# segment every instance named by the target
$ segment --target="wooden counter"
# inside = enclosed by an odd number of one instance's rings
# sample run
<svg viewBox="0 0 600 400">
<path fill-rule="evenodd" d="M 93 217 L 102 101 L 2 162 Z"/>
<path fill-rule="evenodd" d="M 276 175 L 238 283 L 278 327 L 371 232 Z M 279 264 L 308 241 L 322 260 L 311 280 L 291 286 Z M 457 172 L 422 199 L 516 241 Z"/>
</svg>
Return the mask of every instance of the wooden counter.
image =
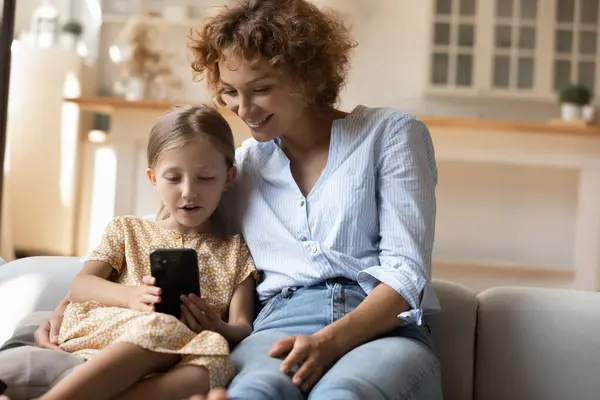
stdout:
<svg viewBox="0 0 600 400">
<path fill-rule="evenodd" d="M 586 126 L 574 123 L 560 122 L 539 123 L 516 121 L 485 119 L 463 118 L 419 115 L 419 119 L 420 117 L 429 128 L 439 127 L 458 128 L 464 129 L 490 132 L 491 131 L 514 132 L 556 134 L 589 136 L 600 138 L 600 125 L 588 125 Z"/>
<path fill-rule="evenodd" d="M 489 131 L 559 134 L 596 137 L 600 138 L 600 125 L 583 126 L 578 124 L 562 123 L 540 123 L 487 119 L 464 118 L 424 115 L 417 115 L 429 128 L 453 128 L 491 132 Z M 78 104 L 82 110 L 111 114 L 117 109 L 142 110 L 166 110 L 178 104 L 189 104 L 191 101 L 183 101 L 179 102 L 146 100 L 138 101 L 130 101 L 120 98 L 98 97 L 87 97 L 85 98 L 66 98 L 65 101 Z M 227 108 L 223 107 L 221 113 L 234 115 Z M 205 104 L 214 105 L 211 101 L 206 101 Z"/>
<path fill-rule="evenodd" d="M 70 103 L 74 103 L 80 106 L 80 109 L 100 113 L 111 114 L 120 109 L 132 110 L 165 111 L 176 105 L 189 104 L 194 103 L 190 101 L 164 101 L 150 100 L 130 101 L 122 98 L 112 97 L 86 97 L 84 98 L 65 98 L 64 100 Z M 214 105 L 211 101 L 200 101 L 195 103 Z"/>
</svg>

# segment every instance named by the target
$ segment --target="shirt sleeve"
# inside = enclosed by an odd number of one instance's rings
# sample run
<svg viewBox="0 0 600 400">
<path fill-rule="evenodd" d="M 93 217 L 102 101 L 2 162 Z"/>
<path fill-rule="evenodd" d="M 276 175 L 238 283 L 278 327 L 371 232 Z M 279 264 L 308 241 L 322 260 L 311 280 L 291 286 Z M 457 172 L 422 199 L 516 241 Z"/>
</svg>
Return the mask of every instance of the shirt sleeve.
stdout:
<svg viewBox="0 0 600 400">
<path fill-rule="evenodd" d="M 435 187 L 437 183 L 437 170 L 433 145 L 429 131 L 423 123 L 413 116 L 403 115 L 393 120 L 382 137 L 378 165 L 378 206 L 380 233 L 379 255 L 380 265 L 364 269 L 359 275 L 359 283 L 364 287 L 373 288 L 380 283 L 384 283 L 394 289 L 408 302 L 410 310 L 397 316 L 405 322 L 420 325 L 422 316 L 421 301 L 422 293 L 431 276 L 431 257 L 434 237 L 436 209 Z"/>
<path fill-rule="evenodd" d="M 258 273 L 255 267 L 255 265 L 249 249 L 244 239 L 240 236 L 240 241 L 238 253 L 237 265 L 235 283 L 235 287 L 242 283 L 247 277 L 251 275 L 254 280 L 258 280 Z"/>
<path fill-rule="evenodd" d="M 86 261 L 99 261 L 107 263 L 113 267 L 120 274 L 125 261 L 124 228 L 122 218 L 116 217 L 107 225 L 100 244 L 87 256 Z"/>
</svg>

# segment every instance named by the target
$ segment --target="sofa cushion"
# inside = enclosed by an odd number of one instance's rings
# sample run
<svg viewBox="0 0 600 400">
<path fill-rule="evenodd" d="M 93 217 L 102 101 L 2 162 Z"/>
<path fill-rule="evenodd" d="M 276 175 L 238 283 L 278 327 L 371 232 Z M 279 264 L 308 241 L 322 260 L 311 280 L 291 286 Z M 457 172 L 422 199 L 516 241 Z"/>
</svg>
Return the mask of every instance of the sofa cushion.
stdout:
<svg viewBox="0 0 600 400">
<path fill-rule="evenodd" d="M 71 372 L 73 368 L 83 363 L 83 359 L 62 351 L 43 349 L 31 346 L 23 346 L 0 352 L 0 378 L 8 385 L 5 393 L 13 400 L 25 400 L 39 397 L 58 381 Z"/>
<path fill-rule="evenodd" d="M 425 318 L 432 328 L 433 338 L 441 360 L 444 398 L 451 399 L 471 400 L 473 395 L 474 351 L 477 311 L 478 303 L 473 293 L 461 285 L 441 280 L 433 280 L 432 285 L 441 305 L 441 312 Z"/>
<path fill-rule="evenodd" d="M 600 294 L 596 293 L 570 290 L 514 287 L 488 289 L 477 296 L 479 303 L 476 350 L 475 399 L 488 400 L 520 399 L 587 400 L 600 398 L 600 347 L 597 342 L 600 331 Z"/>
<path fill-rule="evenodd" d="M 33 334 L 38 327 L 52 315 L 52 311 L 38 311 L 29 315 L 19 322 L 13 335 L 0 349 L 0 379 L 6 383 L 7 387 L 6 394 L 13 400 L 36 398 L 42 395 L 56 382 L 70 372 L 76 366 L 82 363 L 82 359 L 63 352 L 45 350 L 33 347 Z"/>
</svg>

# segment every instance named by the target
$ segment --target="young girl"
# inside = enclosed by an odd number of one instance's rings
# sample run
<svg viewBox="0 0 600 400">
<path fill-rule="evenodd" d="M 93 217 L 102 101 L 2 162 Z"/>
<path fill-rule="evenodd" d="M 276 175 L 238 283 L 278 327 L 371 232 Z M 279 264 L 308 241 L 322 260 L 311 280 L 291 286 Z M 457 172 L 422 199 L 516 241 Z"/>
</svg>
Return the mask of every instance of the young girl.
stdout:
<svg viewBox="0 0 600 400">
<path fill-rule="evenodd" d="M 188 106 L 174 108 L 159 119 L 150 134 L 147 153 L 149 179 L 160 195 L 163 205 L 157 223 L 135 217 L 117 217 L 110 223 L 98 248 L 93 251 L 82 270 L 71 284 L 69 299 L 59 337 L 60 348 L 89 360 L 55 386 L 41 399 L 182 399 L 198 393 L 206 393 L 210 387 L 226 385 L 235 373 L 229 359 L 229 345 L 238 343 L 251 333 L 253 314 L 255 268 L 248 249 L 241 236 L 220 236 L 215 233 L 219 225 L 218 208 L 223 193 L 233 182 L 235 177 L 233 136 L 230 128 L 219 112 L 206 106 Z M 161 290 L 150 275 L 149 254 L 155 248 L 194 248 L 198 254 L 202 298 L 192 295 L 182 297 L 181 320 L 169 315 L 154 312 L 154 304 L 161 301 Z"/>
</svg>

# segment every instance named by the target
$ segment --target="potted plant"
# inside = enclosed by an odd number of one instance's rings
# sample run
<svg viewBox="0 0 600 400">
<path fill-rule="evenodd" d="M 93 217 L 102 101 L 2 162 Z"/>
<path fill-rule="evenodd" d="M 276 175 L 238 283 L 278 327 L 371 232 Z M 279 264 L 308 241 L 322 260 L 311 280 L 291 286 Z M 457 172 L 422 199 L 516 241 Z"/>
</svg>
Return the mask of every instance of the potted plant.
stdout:
<svg viewBox="0 0 600 400">
<path fill-rule="evenodd" d="M 591 97 L 592 99 L 591 91 L 586 86 L 577 84 L 571 84 L 560 91 L 559 98 L 561 109 L 561 116 L 563 120 L 570 121 L 578 120 L 582 119 L 583 113 L 583 108 L 590 105 Z"/>
<path fill-rule="evenodd" d="M 62 26 L 62 31 L 61 40 L 63 44 L 66 48 L 71 50 L 75 49 L 78 41 L 83 32 L 83 27 L 79 22 L 75 21 L 69 21 Z"/>
</svg>

